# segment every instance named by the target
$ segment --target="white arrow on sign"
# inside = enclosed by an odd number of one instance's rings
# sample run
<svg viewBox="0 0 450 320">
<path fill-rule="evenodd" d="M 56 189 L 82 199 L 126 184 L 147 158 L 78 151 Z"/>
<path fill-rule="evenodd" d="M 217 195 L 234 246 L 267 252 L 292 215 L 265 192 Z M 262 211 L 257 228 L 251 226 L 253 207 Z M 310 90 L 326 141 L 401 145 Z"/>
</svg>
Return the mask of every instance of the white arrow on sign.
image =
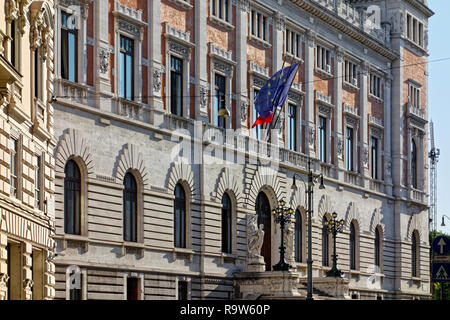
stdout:
<svg viewBox="0 0 450 320">
<path fill-rule="evenodd" d="M 440 254 L 443 254 L 444 251 L 443 248 L 446 244 L 445 240 L 444 240 L 442 237 L 438 243 L 439 248 L 440 246 Z"/>
<path fill-rule="evenodd" d="M 436 279 L 443 280 L 448 279 L 448 274 L 447 274 L 443 265 L 441 265 L 441 266 L 437 272 L 436 275 Z"/>
</svg>

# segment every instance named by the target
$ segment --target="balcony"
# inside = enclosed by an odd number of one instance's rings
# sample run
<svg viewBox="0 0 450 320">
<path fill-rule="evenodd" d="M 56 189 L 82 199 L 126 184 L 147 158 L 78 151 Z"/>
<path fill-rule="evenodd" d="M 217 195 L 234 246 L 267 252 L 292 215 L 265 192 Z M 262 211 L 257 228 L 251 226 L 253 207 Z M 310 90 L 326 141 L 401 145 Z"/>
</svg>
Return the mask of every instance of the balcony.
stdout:
<svg viewBox="0 0 450 320">
<path fill-rule="evenodd" d="M 186 133 L 186 129 L 190 136 L 192 136 L 194 132 L 194 127 L 193 120 L 189 118 L 180 117 L 173 114 L 165 114 L 164 117 L 164 127 L 172 131 L 177 131 Z"/>
<path fill-rule="evenodd" d="M 362 185 L 361 180 L 361 178 L 359 174 L 355 172 L 347 171 L 345 172 L 344 173 L 344 181 L 349 184 L 355 185 L 356 186 L 360 186 Z"/>
<path fill-rule="evenodd" d="M 2 55 L 0 55 L 0 105 L 2 99 L 7 98 L 9 103 L 16 103 L 21 101 L 22 87 L 22 76 L 10 62 Z"/>
<path fill-rule="evenodd" d="M 369 186 L 370 190 L 372 190 L 378 192 L 383 193 L 383 185 L 381 181 L 375 180 L 370 180 L 369 182 Z"/>
<path fill-rule="evenodd" d="M 407 105 L 407 110 L 408 116 L 412 117 L 422 122 L 427 122 L 427 119 L 425 109 L 421 109 L 423 108 L 413 106 L 409 101 Z"/>
<path fill-rule="evenodd" d="M 139 102 L 133 101 L 118 97 L 117 100 L 117 112 L 118 114 L 129 118 L 135 120 L 142 121 L 143 119 L 143 114 L 144 104 Z"/>
<path fill-rule="evenodd" d="M 67 80 L 62 78 L 56 79 L 56 96 L 59 98 L 71 101 L 72 102 L 79 103 L 84 105 L 88 105 L 88 87 L 85 85 Z"/>
</svg>

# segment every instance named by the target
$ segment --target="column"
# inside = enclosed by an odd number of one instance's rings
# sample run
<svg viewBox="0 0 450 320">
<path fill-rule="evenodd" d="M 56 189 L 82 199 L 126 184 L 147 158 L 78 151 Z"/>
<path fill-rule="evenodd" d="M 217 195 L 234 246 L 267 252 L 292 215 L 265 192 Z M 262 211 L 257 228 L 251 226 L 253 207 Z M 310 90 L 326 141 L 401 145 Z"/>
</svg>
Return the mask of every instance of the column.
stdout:
<svg viewBox="0 0 450 320">
<path fill-rule="evenodd" d="M 236 130 L 241 129 L 241 134 L 245 135 L 249 135 L 249 131 L 247 125 L 247 119 L 249 115 L 249 97 L 247 81 L 247 44 L 248 28 L 247 15 L 249 10 L 248 1 L 241 0 L 236 3 L 236 62 L 237 64 L 235 69 L 236 75 Z"/>
<path fill-rule="evenodd" d="M 32 290 L 33 282 L 32 278 L 33 278 L 31 269 L 32 263 L 31 252 L 32 254 L 32 245 L 29 243 L 22 243 L 22 262 L 23 260 L 22 269 L 22 275 L 23 280 L 22 287 L 22 299 L 27 300 L 32 300 Z"/>
<path fill-rule="evenodd" d="M 334 117 L 335 139 L 335 156 L 337 169 L 338 179 L 343 181 L 343 176 L 344 164 L 343 160 L 344 148 L 344 139 L 342 129 L 342 98 L 343 94 L 342 90 L 343 76 L 343 69 L 342 67 L 344 59 L 344 50 L 342 47 L 338 46 L 335 51 L 335 68 L 334 72 L 335 76 L 334 87 L 334 94 L 335 110 Z"/>
<path fill-rule="evenodd" d="M 44 299 L 46 300 L 50 300 L 54 299 L 55 295 L 55 291 L 54 287 L 55 283 L 55 267 L 53 259 L 54 253 L 52 250 L 46 250 L 45 253 L 46 258 L 44 262 Z"/>
<path fill-rule="evenodd" d="M 385 77 L 384 96 L 384 151 L 384 173 L 385 187 L 385 191 L 388 195 L 392 195 L 392 171 L 391 148 L 391 87 L 392 77 L 390 74 Z"/>
<path fill-rule="evenodd" d="M 205 122 L 209 122 L 207 106 L 208 106 L 208 95 L 207 66 L 207 41 L 206 37 L 207 23 L 207 1 L 201 0 L 196 0 L 195 3 L 195 46 L 196 44 L 195 53 L 195 119 Z"/>
<path fill-rule="evenodd" d="M 94 55 L 96 58 L 94 64 L 94 68 L 96 83 L 96 88 L 98 93 L 103 94 L 111 95 L 111 84 L 109 76 L 110 60 L 111 59 L 110 54 L 112 53 L 109 42 L 109 15 L 104 13 L 109 11 L 108 2 L 102 1 L 93 2 L 95 14 L 95 36 Z M 100 107 L 100 100 L 104 103 L 104 99 L 98 99 L 97 100 L 98 107 Z"/>
<path fill-rule="evenodd" d="M 365 60 L 362 64 L 362 70 L 360 74 L 360 83 L 361 81 L 360 90 L 360 145 L 360 172 L 363 177 L 362 181 L 363 183 L 363 187 L 367 186 L 369 174 L 368 166 L 369 162 L 369 156 L 368 133 L 368 111 L 367 113 L 368 105 L 368 85 L 369 65 Z"/>
<path fill-rule="evenodd" d="M 0 233 L 0 300 L 6 300 L 8 295 L 7 288 L 7 282 L 9 278 L 8 271 L 8 267 L 6 262 L 7 260 L 7 252 L 6 248 L 7 244 L 7 236 L 4 234 Z M 1 221 L 1 216 L 0 218 L 0 223 Z"/>
<path fill-rule="evenodd" d="M 285 31 L 285 16 L 276 11 L 273 17 L 274 22 L 272 27 L 273 33 L 272 58 L 273 56 L 272 74 L 273 74 L 282 68 L 283 62 L 283 35 Z M 282 105 L 275 115 L 278 118 L 276 126 L 277 130 L 272 130 L 272 136 L 275 132 L 278 136 L 278 144 L 280 147 L 284 147 L 284 143 L 282 131 L 283 127 L 285 127 L 286 113 L 286 108 Z"/>
<path fill-rule="evenodd" d="M 148 70 L 149 88 L 150 123 L 158 126 L 163 123 L 163 118 L 164 110 L 161 92 L 162 86 L 162 78 L 163 68 L 161 60 L 161 24 L 160 20 L 161 8 L 161 0 L 154 0 L 149 2 L 148 20 L 149 22 L 148 50 L 149 50 L 149 66 Z"/>
<path fill-rule="evenodd" d="M 311 157 L 315 157 L 315 152 L 314 148 L 315 144 L 315 137 L 316 129 L 314 115 L 314 69 L 315 63 L 314 54 L 316 33 L 311 30 L 306 31 L 305 60 L 305 121 L 305 153 Z"/>
</svg>

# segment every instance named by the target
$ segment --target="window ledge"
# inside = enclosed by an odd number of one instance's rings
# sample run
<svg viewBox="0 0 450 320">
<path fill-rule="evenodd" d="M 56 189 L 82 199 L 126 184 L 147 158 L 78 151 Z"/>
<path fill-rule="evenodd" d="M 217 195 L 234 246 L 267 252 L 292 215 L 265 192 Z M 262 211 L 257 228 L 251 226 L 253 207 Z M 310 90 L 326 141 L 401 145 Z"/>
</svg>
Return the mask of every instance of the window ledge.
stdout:
<svg viewBox="0 0 450 320">
<path fill-rule="evenodd" d="M 372 99 L 379 103 L 383 103 L 383 99 L 380 98 L 370 93 L 369 94 L 369 99 Z"/>
<path fill-rule="evenodd" d="M 234 264 L 236 264 L 236 262 L 238 259 L 239 258 L 237 254 L 227 253 L 221 252 L 220 259 L 222 265 L 228 262 L 230 262 Z"/>
<path fill-rule="evenodd" d="M 63 245 L 63 250 L 65 250 L 67 249 L 67 245 L 69 241 L 72 242 L 77 242 L 81 243 L 81 247 L 85 248 L 84 249 L 84 252 L 87 252 L 89 248 L 89 239 L 87 236 L 79 235 L 68 234 L 64 234 L 62 237 Z"/>
<path fill-rule="evenodd" d="M 265 48 L 266 49 L 271 48 L 272 46 L 270 43 L 253 35 L 250 34 L 249 36 L 249 40 Z"/>
<path fill-rule="evenodd" d="M 319 74 L 323 76 L 330 77 L 331 77 L 332 79 L 333 75 L 332 73 L 328 73 L 328 72 L 318 67 L 315 67 L 315 71 Z"/>
<path fill-rule="evenodd" d="M 195 252 L 190 248 L 180 248 L 174 247 L 172 253 L 173 251 L 173 256 L 174 262 L 180 256 L 187 256 L 189 260 L 189 262 L 192 262 L 193 256 Z"/>
<path fill-rule="evenodd" d="M 344 87 L 351 90 L 352 91 L 359 91 L 360 89 L 360 88 L 344 80 L 343 83 Z"/>
<path fill-rule="evenodd" d="M 189 2 L 181 0 L 167 0 L 172 3 L 173 3 L 178 7 L 184 10 L 189 10 L 193 8 L 193 7 Z"/>
<path fill-rule="evenodd" d="M 145 249 L 145 244 L 137 242 L 123 241 L 122 244 L 122 256 L 123 256 L 127 253 L 133 254 L 134 253 L 133 250 L 136 250 L 140 256 L 141 259 L 144 255 Z"/>
<path fill-rule="evenodd" d="M 225 20 L 212 15 L 209 16 L 211 23 L 212 23 L 228 31 L 231 31 L 235 29 L 235 26 Z"/>
<path fill-rule="evenodd" d="M 292 54 L 288 52 L 286 52 L 285 55 L 287 58 L 297 63 L 302 64 L 304 63 L 304 60 L 303 59 Z"/>
</svg>

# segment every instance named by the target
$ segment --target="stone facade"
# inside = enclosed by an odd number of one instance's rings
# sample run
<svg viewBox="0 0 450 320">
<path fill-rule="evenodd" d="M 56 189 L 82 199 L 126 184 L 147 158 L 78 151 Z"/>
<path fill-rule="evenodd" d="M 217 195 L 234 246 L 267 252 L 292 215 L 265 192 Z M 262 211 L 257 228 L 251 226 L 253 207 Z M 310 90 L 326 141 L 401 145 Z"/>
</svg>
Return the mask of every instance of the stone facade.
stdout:
<svg viewBox="0 0 450 320">
<path fill-rule="evenodd" d="M 53 89 L 54 59 L 53 52 L 54 20 L 53 1 L 6 0 L 0 3 L 0 185 L 0 300 L 32 300 L 51 299 L 55 296 L 54 283 L 55 267 L 53 261 L 55 245 L 53 238 L 55 229 L 54 202 L 54 149 L 57 142 L 53 136 L 54 113 L 51 101 Z"/>
<path fill-rule="evenodd" d="M 420 1 L 303 1 L 223 1 L 222 15 L 213 10 L 219 2 L 203 0 L 103 1 L 76 0 L 55 2 L 56 34 L 60 33 L 62 12 L 70 13 L 77 25 L 77 82 L 69 81 L 61 76 L 60 61 L 56 61 L 54 123 L 57 145 L 55 149 L 56 279 L 56 299 L 71 298 L 72 271 L 76 270 L 81 299 L 131 299 L 130 278 L 138 284 L 132 297 L 142 299 L 175 299 L 185 294 L 191 299 L 226 299 L 242 297 L 234 279 L 248 283 L 241 277 L 262 260 L 248 257 L 247 220 L 254 214 L 258 195 L 263 192 L 272 210 L 282 198 L 301 215 L 300 255 L 294 263 L 294 282 L 302 286 L 306 277 L 306 232 L 305 185 L 308 159 L 312 159 L 312 170 L 324 176 L 326 190 L 314 189 L 312 227 L 313 277 L 322 278 L 331 266 L 322 266 L 322 220 L 335 212 L 347 223 L 338 237 L 339 268 L 343 271 L 350 292 L 341 295 L 370 299 L 428 298 L 430 293 L 427 194 L 426 41 L 419 45 L 408 38 L 407 14 L 421 21 L 423 29 L 414 31 L 426 38 L 427 20 L 433 13 Z M 252 124 L 254 120 L 254 93 L 281 67 L 285 58 L 285 66 L 295 62 L 300 65 L 281 117 L 282 125 L 271 131 L 273 146 L 256 137 Z M 80 233 L 65 233 L 65 167 L 69 160 L 75 161 L 80 171 Z M 124 178 L 128 171 L 134 176 L 137 186 L 137 241 L 124 241 Z M 121 98 L 121 35 L 133 40 L 133 100 Z M 174 193 L 178 182 L 186 193 L 186 243 L 183 249 L 174 246 Z M 171 113 L 171 57 L 180 58 L 182 66 L 182 117 Z M 217 111 L 214 107 L 215 74 L 225 78 L 225 107 L 231 116 L 224 122 L 227 130 L 214 126 Z M 264 257 L 275 264 L 279 258 L 280 229 L 271 217 L 263 228 L 266 235 Z M 232 203 L 231 252 L 222 253 L 222 198 L 226 192 Z M 295 150 L 288 150 L 287 102 L 296 107 Z M 327 122 L 325 162 L 319 161 L 319 116 Z M 346 142 L 348 126 L 354 129 L 353 170 L 346 170 L 348 150 Z M 422 89 L 420 107 L 410 107 L 409 82 Z M 355 263 L 350 267 L 350 225 L 356 228 Z M 375 234 L 380 235 L 380 264 L 375 266 Z M 413 137 L 417 148 L 413 184 L 411 141 Z M 52 54 L 60 59 L 62 49 L 59 34 Z M 379 19 L 371 23 L 373 6 L 378 5 Z M 348 62 L 355 64 L 355 73 L 349 78 Z M 295 173 L 297 177 L 297 192 L 290 188 Z M 372 137 L 379 143 L 373 148 Z M 375 165 L 378 176 L 372 176 Z"/>
</svg>

